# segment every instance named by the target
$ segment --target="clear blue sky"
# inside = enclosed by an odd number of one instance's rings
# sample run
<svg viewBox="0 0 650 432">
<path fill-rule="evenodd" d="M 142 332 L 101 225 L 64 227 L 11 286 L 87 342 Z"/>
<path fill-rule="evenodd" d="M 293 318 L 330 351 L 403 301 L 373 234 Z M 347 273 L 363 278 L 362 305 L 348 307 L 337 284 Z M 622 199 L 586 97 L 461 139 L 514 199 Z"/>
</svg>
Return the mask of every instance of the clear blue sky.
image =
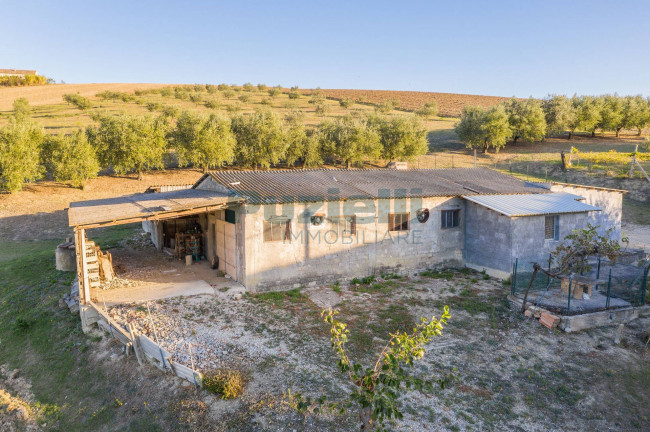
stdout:
<svg viewBox="0 0 650 432">
<path fill-rule="evenodd" d="M 346 1 L 165 1 L 14 1 L 6 0 L 0 9 L 0 67 L 36 68 L 41 74 L 71 83 L 102 82 L 225 83 L 261 82 L 274 85 L 309 87 L 415 90 L 528 97 L 557 93 L 598 94 L 608 92 L 650 95 L 650 1 L 515 0 L 422 2 Z"/>
</svg>

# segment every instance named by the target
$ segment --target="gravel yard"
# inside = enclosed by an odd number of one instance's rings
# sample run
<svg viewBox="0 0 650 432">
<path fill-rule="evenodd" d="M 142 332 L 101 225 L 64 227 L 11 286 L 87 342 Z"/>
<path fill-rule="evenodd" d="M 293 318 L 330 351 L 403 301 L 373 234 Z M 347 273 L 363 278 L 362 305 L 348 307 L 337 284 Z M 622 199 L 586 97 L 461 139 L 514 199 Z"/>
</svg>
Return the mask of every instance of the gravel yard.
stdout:
<svg viewBox="0 0 650 432">
<path fill-rule="evenodd" d="M 222 367 L 239 368 L 250 380 L 243 398 L 228 402 L 204 394 L 206 409 L 192 418 L 195 430 L 304 430 L 357 431 L 356 414 L 303 416 L 290 409 L 288 391 L 316 397 L 325 394 L 331 399 L 339 399 L 350 386 L 337 370 L 329 342 L 329 330 L 320 317 L 321 309 L 331 306 L 340 311 L 339 320 L 348 323 L 351 334 L 349 345 L 353 359 L 369 366 L 392 331 L 409 330 L 420 317 L 440 316 L 443 305 L 449 304 L 453 316 L 442 337 L 433 341 L 413 372 L 425 377 L 452 372 L 456 378 L 451 387 L 431 395 L 409 392 L 403 399 L 404 419 L 391 424 L 392 430 L 415 431 L 448 430 L 646 430 L 650 425 L 646 410 L 650 399 L 650 354 L 643 349 L 650 325 L 650 318 L 640 318 L 626 326 L 620 346 L 613 343 L 614 329 L 606 327 L 570 334 L 549 330 L 511 310 L 505 298 L 509 288 L 479 273 L 465 269 L 430 271 L 409 277 L 388 275 L 365 284 L 317 287 L 280 293 L 245 294 L 240 298 L 235 289 L 215 289 L 215 294 L 109 307 L 109 313 L 119 322 L 133 324 L 139 332 L 158 339 L 178 363 L 192 364 L 203 373 Z"/>
</svg>

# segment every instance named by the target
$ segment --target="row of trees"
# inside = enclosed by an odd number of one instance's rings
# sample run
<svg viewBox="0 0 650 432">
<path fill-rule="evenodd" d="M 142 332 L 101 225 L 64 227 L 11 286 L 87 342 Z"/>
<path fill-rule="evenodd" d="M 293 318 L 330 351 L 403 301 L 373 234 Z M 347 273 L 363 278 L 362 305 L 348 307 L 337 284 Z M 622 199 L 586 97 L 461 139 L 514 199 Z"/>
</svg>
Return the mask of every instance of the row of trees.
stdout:
<svg viewBox="0 0 650 432">
<path fill-rule="evenodd" d="M 326 121 L 314 128 L 306 128 L 302 112 L 292 112 L 283 120 L 276 113 L 266 110 L 230 117 L 186 111 L 181 112 L 175 121 L 168 116 L 138 115 L 96 113 L 92 115 L 97 124 L 69 135 L 46 136 L 41 126 L 31 121 L 29 105 L 24 101 L 16 101 L 9 125 L 0 130 L 0 187 L 10 191 L 20 190 L 24 183 L 40 178 L 49 171 L 56 181 L 68 182 L 74 186 L 83 186 L 87 179 L 97 176 L 100 169 L 111 169 L 118 174 L 137 173 L 141 177 L 143 172 L 166 167 L 168 155 L 174 152 L 181 166 L 195 166 L 207 170 L 234 164 L 242 167 L 265 168 L 281 163 L 291 166 L 313 167 L 323 163 L 343 163 L 350 166 L 381 159 L 396 160 L 408 160 L 427 152 L 426 130 L 417 118 L 412 116 L 387 118 L 374 114 L 367 117 L 348 116 Z"/>
<path fill-rule="evenodd" d="M 455 129 L 460 139 L 469 148 L 481 148 L 485 151 L 492 147 L 496 151 L 505 146 L 508 141 L 516 143 L 519 139 L 530 142 L 540 141 L 549 136 L 567 135 L 569 140 L 579 130 L 595 135 L 596 130 L 615 132 L 617 138 L 621 130 L 637 129 L 639 136 L 645 127 L 650 124 L 650 99 L 646 99 L 641 96 L 632 96 L 622 97 L 615 94 L 600 96 L 574 96 L 570 98 L 562 95 L 552 95 L 543 100 L 532 99 L 522 100 L 513 99 L 488 109 L 469 106 L 464 109 L 460 120 Z"/>
<path fill-rule="evenodd" d="M 54 80 L 48 78 L 44 76 L 38 75 L 26 74 L 28 75 L 10 75 L 0 76 L 0 86 L 3 87 L 28 86 L 42 85 L 54 83 Z"/>
</svg>

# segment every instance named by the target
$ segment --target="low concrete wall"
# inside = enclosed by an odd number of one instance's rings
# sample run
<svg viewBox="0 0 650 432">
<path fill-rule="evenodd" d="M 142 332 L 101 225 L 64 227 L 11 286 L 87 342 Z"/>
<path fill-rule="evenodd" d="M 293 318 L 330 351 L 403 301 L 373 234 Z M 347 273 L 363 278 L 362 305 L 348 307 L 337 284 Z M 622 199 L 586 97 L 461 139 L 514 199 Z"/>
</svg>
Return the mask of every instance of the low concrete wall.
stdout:
<svg viewBox="0 0 650 432">
<path fill-rule="evenodd" d="M 562 316 L 559 327 L 566 332 L 573 332 L 591 328 L 615 324 L 625 324 L 637 318 L 643 313 L 647 314 L 650 307 L 645 306 L 641 307 L 637 307 L 609 310 L 590 313 L 572 316 Z"/>
<path fill-rule="evenodd" d="M 92 330 L 92 324 L 97 324 L 99 329 L 108 333 L 114 338 L 121 342 L 126 348 L 125 352 L 128 354 L 131 349 L 134 352 L 140 365 L 146 360 L 161 370 L 166 371 L 170 371 L 179 377 L 188 381 L 198 386 L 202 386 L 202 381 L 203 377 L 201 373 L 179 363 L 173 362 L 171 358 L 171 354 L 166 350 L 146 336 L 137 334 L 130 325 L 128 331 L 118 324 L 107 314 L 100 308 L 91 302 L 80 306 L 80 315 L 82 323 L 82 330 L 86 333 Z"/>
</svg>

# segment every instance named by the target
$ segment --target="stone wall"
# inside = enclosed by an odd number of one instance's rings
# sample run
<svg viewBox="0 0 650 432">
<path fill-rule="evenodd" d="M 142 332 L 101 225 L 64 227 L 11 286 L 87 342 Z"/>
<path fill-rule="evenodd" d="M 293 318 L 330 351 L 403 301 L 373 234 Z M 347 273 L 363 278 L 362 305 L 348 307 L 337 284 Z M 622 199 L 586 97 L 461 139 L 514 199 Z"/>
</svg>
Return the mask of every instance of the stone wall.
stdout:
<svg viewBox="0 0 650 432">
<path fill-rule="evenodd" d="M 464 240 L 464 201 L 459 198 L 442 197 L 418 199 L 388 199 L 287 204 L 283 205 L 243 206 L 238 215 L 238 227 L 246 230 L 243 235 L 245 259 L 245 278 L 240 281 L 253 291 L 289 288 L 314 282 L 325 283 L 365 276 L 384 271 L 405 272 L 416 269 L 424 269 L 437 264 L 461 265 Z M 275 216 L 284 216 L 291 220 L 292 237 L 290 241 L 264 242 L 263 233 L 263 220 L 271 220 Z M 410 230 L 405 232 L 388 232 L 388 216 L 389 212 L 410 212 Z M 334 217 L 356 215 L 356 234 L 340 236 L 335 230 Z M 461 209 L 460 224 L 457 228 L 441 229 L 441 211 L 448 209 Z M 416 213 L 419 208 L 429 208 L 430 218 L 423 224 L 417 220 Z M 317 213 L 325 215 L 323 225 L 317 226 L 311 225 L 311 216 Z"/>
<path fill-rule="evenodd" d="M 467 200 L 466 205 L 465 244 L 463 256 L 466 264 L 478 270 L 497 270 L 503 272 L 509 272 L 511 268 L 512 247 L 511 230 L 511 218 Z M 504 275 L 491 272 L 496 276 Z"/>
</svg>

